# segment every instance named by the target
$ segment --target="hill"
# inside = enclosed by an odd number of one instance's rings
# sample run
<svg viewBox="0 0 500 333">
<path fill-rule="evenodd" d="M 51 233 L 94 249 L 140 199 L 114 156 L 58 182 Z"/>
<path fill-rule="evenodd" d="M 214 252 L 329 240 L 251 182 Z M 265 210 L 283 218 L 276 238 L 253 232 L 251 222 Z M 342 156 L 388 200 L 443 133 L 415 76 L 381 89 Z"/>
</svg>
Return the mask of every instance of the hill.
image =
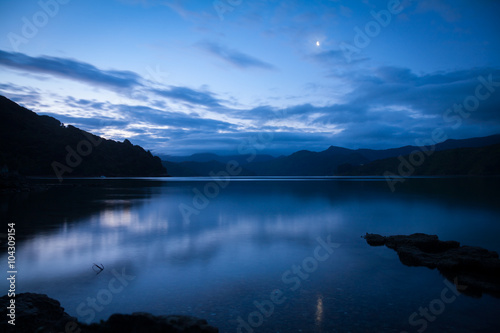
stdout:
<svg viewBox="0 0 500 333">
<path fill-rule="evenodd" d="M 268 176 L 321 176 L 334 175 L 339 165 L 346 163 L 357 165 L 369 162 L 369 160 L 360 154 L 352 150 L 338 147 L 331 147 L 323 152 L 313 152 L 306 150 L 299 151 L 288 156 L 279 157 L 269 161 L 259 162 L 253 162 L 243 166 L 257 175 Z"/>
<path fill-rule="evenodd" d="M 388 172 L 394 175 L 402 175 L 408 171 L 414 176 L 470 175 L 500 175 L 500 144 L 496 144 L 484 147 L 468 148 L 459 148 L 437 151 L 425 158 L 421 165 L 411 165 L 410 155 L 377 160 L 362 166 L 355 166 L 347 164 L 340 167 L 339 174 L 353 176 L 378 175 L 383 175 Z"/>
<path fill-rule="evenodd" d="M 139 146 L 131 144 L 129 140 L 122 142 L 104 139 L 70 125 L 65 126 L 58 120 L 52 117 L 39 115 L 0 95 L 0 166 L 11 171 L 16 171 L 23 175 L 36 176 L 57 176 L 61 181 L 64 176 L 157 176 L 166 175 L 166 169 L 161 165 L 161 160 Z"/>
</svg>

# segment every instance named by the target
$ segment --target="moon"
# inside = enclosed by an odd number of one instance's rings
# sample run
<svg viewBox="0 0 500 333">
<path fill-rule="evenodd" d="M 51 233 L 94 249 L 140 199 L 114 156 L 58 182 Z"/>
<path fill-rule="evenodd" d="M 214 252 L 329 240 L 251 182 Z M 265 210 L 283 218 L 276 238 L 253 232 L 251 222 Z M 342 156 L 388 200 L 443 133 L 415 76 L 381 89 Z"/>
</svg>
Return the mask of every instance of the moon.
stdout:
<svg viewBox="0 0 500 333">
<path fill-rule="evenodd" d="M 316 41 L 316 46 L 320 46 L 320 42 L 318 41 Z"/>
</svg>

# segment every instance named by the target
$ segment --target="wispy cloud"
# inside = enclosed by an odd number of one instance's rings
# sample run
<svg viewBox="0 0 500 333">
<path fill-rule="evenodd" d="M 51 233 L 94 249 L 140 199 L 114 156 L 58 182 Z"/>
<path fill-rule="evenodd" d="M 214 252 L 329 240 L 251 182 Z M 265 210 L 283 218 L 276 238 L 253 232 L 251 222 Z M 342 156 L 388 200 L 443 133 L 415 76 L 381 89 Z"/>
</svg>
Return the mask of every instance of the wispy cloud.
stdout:
<svg viewBox="0 0 500 333">
<path fill-rule="evenodd" d="M 41 95 L 39 90 L 31 87 L 27 87 L 18 85 L 11 83 L 0 83 L 0 94 L 10 99 L 23 106 L 30 107 L 40 106 Z"/>
<path fill-rule="evenodd" d="M 167 89 L 153 89 L 152 92 L 160 96 L 181 101 L 186 102 L 193 104 L 206 106 L 211 107 L 220 106 L 218 99 L 214 97 L 212 93 L 199 91 L 190 88 L 184 87 L 174 86 Z"/>
<path fill-rule="evenodd" d="M 147 81 L 139 75 L 131 71 L 115 70 L 102 70 L 90 64 L 71 59 L 45 56 L 37 57 L 31 57 L 22 53 L 8 52 L 0 50 L 0 66 L 12 68 L 32 74 L 34 73 L 45 74 L 106 87 L 115 90 L 119 90 L 125 88 L 142 88 L 144 92 L 149 92 L 161 97 L 182 102 L 209 107 L 219 107 L 221 101 L 215 97 L 212 92 L 196 90 L 188 87 L 178 86 L 168 86 L 157 88 L 152 88 L 147 86 Z M 90 106 L 96 108 L 103 106 L 98 104 L 93 104 L 89 101 L 81 100 L 73 100 L 70 102 L 85 106 Z M 127 97 L 132 96 L 127 93 Z"/>
<path fill-rule="evenodd" d="M 83 130 L 95 128 L 112 127 L 123 128 L 124 126 L 128 125 L 128 121 L 113 119 L 102 116 L 86 118 L 85 117 L 71 116 L 46 112 L 44 112 L 43 115 L 48 115 L 57 119 L 65 124 L 71 124 Z"/>
<path fill-rule="evenodd" d="M 152 126 L 169 126 L 169 127 L 192 132 L 197 132 L 202 131 L 208 133 L 213 133 L 219 130 L 228 130 L 234 128 L 234 125 L 229 123 L 208 118 L 203 118 L 192 114 L 188 115 L 184 113 L 161 110 L 145 106 L 141 106 L 117 105 L 116 107 L 126 116 L 131 120 L 131 123 L 138 122 L 148 123 Z"/>
<path fill-rule="evenodd" d="M 108 70 L 102 70 L 90 64 L 66 58 L 44 56 L 36 57 L 32 57 L 22 53 L 12 52 L 8 52 L 0 50 L 0 66 L 23 70 L 33 73 L 43 73 L 67 79 L 103 86 L 110 88 L 129 88 L 141 85 L 140 80 L 140 76 L 135 73 L 130 71 Z"/>
<path fill-rule="evenodd" d="M 311 54 L 306 57 L 311 60 L 316 62 L 321 65 L 333 65 L 337 66 L 339 65 L 343 67 L 351 67 L 361 62 L 367 61 L 368 59 L 367 57 L 363 57 L 359 55 L 353 55 L 351 61 L 347 62 L 344 52 L 339 49 L 330 49 L 332 50 L 327 50 Z"/>
<path fill-rule="evenodd" d="M 217 43 L 205 41 L 197 44 L 200 48 L 217 57 L 227 62 L 236 67 L 245 69 L 250 68 L 258 68 L 268 70 L 276 70 L 276 67 L 271 64 L 244 53 L 237 50 L 231 49 Z"/>
</svg>

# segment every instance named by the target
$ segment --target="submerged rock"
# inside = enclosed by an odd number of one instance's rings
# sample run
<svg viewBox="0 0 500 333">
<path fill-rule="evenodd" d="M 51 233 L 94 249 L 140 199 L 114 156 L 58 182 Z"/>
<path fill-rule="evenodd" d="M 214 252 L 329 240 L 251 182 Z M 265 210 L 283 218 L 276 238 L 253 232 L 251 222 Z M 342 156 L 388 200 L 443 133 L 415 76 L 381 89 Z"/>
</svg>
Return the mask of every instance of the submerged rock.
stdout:
<svg viewBox="0 0 500 333">
<path fill-rule="evenodd" d="M 496 252 L 473 246 L 460 246 L 460 242 L 452 241 L 440 241 L 437 236 L 418 233 L 410 235 L 382 236 L 378 234 L 367 234 L 364 237 L 368 244 L 372 246 L 379 246 L 384 245 L 396 251 L 401 262 L 408 266 L 424 266 L 432 269 L 437 268 L 441 274 L 458 286 L 461 286 L 460 291 L 468 296 L 481 297 L 484 292 L 500 298 L 500 261 L 499 256 Z"/>
<path fill-rule="evenodd" d="M 106 321 L 96 324 L 87 325 L 79 322 L 64 311 L 59 302 L 43 294 L 29 293 L 16 294 L 15 301 L 15 327 L 3 319 L 0 323 L 0 332 L 13 332 L 30 333 L 34 332 L 47 333 L 51 332 L 110 333 L 118 332 L 129 333 L 149 332 L 156 333 L 164 332 L 173 333 L 183 332 L 190 333 L 217 333 L 218 329 L 209 325 L 206 320 L 193 317 L 172 315 L 166 316 L 154 316 L 148 313 L 114 314 Z M 0 317 L 10 319 L 7 315 L 11 312 L 8 308 L 11 298 L 6 295 L 0 298 Z"/>
</svg>

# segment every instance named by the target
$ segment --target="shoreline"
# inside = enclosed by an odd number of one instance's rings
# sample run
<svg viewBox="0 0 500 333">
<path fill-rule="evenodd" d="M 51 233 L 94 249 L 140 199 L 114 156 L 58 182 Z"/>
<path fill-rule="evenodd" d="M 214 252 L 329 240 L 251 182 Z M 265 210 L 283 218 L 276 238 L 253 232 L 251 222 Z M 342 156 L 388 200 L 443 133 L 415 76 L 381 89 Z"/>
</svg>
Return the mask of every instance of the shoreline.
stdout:
<svg viewBox="0 0 500 333">
<path fill-rule="evenodd" d="M 73 317 L 66 313 L 58 301 L 44 294 L 32 293 L 21 293 L 12 298 L 7 295 L 0 297 L 0 315 L 4 318 L 9 318 L 15 325 L 9 324 L 7 320 L 0 322 L 0 332 L 11 332 L 30 333 L 34 332 L 45 333 L 53 332 L 76 333 L 114 333 L 123 332 L 136 333 L 145 332 L 156 333 L 167 332 L 215 333 L 219 332 L 218 328 L 209 325 L 206 320 L 191 316 L 171 315 L 156 316 L 145 312 L 138 312 L 130 314 L 113 314 L 105 321 L 98 323 L 86 324 L 78 322 L 77 318 Z"/>
</svg>

